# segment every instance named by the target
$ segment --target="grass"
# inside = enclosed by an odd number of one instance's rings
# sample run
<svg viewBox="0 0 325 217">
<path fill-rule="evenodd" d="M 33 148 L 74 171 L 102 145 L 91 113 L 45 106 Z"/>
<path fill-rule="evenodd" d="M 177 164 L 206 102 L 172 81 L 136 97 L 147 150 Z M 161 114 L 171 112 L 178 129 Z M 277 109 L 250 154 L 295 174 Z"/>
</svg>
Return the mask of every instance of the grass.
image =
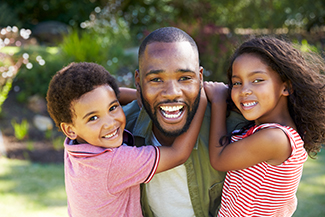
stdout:
<svg viewBox="0 0 325 217">
<path fill-rule="evenodd" d="M 293 217 L 306 217 L 325 216 L 325 166 L 324 168 L 325 162 L 325 149 L 323 148 L 321 152 L 317 156 L 317 160 L 309 159 L 304 165 L 304 169 L 302 178 L 298 188 L 297 196 L 298 200 L 298 207 Z"/>
<path fill-rule="evenodd" d="M 67 217 L 66 198 L 64 183 L 64 179 L 63 164 L 50 164 L 42 165 L 19 160 L 15 160 L 4 158 L 0 156 L 0 204 L 1 216 L 12 217 L 22 216 L 27 217 Z M 325 149 L 317 155 L 317 160 L 310 159 L 305 163 L 303 175 L 297 192 L 298 202 L 298 207 L 293 217 L 304 217 L 325 216 Z"/>
<path fill-rule="evenodd" d="M 27 217 L 45 217 L 67 216 L 66 199 L 64 184 L 64 172 L 63 165 L 48 164 L 46 165 L 31 163 L 27 161 L 13 160 L 0 157 L 0 204 L 1 216 L 12 217 L 22 216 Z"/>
</svg>

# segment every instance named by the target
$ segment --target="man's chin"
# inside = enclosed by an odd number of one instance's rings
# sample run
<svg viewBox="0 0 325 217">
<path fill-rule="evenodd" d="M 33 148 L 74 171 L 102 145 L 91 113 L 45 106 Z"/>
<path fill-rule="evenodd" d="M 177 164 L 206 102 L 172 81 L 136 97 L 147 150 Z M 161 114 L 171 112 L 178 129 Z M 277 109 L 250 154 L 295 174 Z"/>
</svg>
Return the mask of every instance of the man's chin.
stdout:
<svg viewBox="0 0 325 217">
<path fill-rule="evenodd" d="M 158 129 L 158 130 L 162 132 L 164 136 L 169 137 L 176 137 L 182 134 L 188 130 L 189 126 L 186 125 L 184 126 L 180 129 L 169 130 L 171 129 L 169 128 L 165 128 L 161 127 L 161 125 L 160 124 L 156 124 L 156 126 Z"/>
</svg>

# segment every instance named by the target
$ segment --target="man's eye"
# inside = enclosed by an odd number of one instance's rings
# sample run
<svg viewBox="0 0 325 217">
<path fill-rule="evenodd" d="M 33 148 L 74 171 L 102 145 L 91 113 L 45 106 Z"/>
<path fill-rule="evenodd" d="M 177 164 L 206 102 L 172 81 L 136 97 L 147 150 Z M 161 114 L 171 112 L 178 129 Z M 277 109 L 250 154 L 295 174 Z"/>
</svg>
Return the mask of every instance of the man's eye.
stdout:
<svg viewBox="0 0 325 217">
<path fill-rule="evenodd" d="M 156 82 L 160 82 L 162 80 L 159 78 L 154 78 L 149 81 Z"/>
<path fill-rule="evenodd" d="M 190 79 L 192 78 L 187 76 L 186 77 L 182 77 L 181 76 L 180 81 L 185 81 Z"/>
<path fill-rule="evenodd" d="M 89 121 L 94 121 L 98 119 L 98 116 L 93 116 L 89 118 Z"/>
</svg>

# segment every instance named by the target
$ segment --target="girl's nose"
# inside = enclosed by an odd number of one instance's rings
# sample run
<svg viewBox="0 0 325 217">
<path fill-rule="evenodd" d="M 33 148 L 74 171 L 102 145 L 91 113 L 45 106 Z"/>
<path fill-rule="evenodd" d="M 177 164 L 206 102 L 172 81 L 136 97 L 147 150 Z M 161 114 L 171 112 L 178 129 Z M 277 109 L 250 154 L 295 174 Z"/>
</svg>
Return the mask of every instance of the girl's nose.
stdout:
<svg viewBox="0 0 325 217">
<path fill-rule="evenodd" d="M 243 86 L 241 93 L 243 96 L 247 96 L 252 94 L 252 91 L 250 87 L 248 86 Z"/>
</svg>

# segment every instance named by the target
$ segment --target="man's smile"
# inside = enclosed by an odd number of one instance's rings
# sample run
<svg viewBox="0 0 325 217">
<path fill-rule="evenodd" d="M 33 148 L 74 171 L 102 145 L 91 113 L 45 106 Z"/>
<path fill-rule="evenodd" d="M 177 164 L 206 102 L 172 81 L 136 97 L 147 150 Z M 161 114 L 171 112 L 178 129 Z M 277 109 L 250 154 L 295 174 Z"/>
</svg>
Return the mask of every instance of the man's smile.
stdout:
<svg viewBox="0 0 325 217">
<path fill-rule="evenodd" d="M 176 106 L 160 106 L 160 110 L 163 116 L 170 119 L 175 119 L 180 117 L 183 111 L 184 106 L 183 105 L 180 105 Z"/>
</svg>

